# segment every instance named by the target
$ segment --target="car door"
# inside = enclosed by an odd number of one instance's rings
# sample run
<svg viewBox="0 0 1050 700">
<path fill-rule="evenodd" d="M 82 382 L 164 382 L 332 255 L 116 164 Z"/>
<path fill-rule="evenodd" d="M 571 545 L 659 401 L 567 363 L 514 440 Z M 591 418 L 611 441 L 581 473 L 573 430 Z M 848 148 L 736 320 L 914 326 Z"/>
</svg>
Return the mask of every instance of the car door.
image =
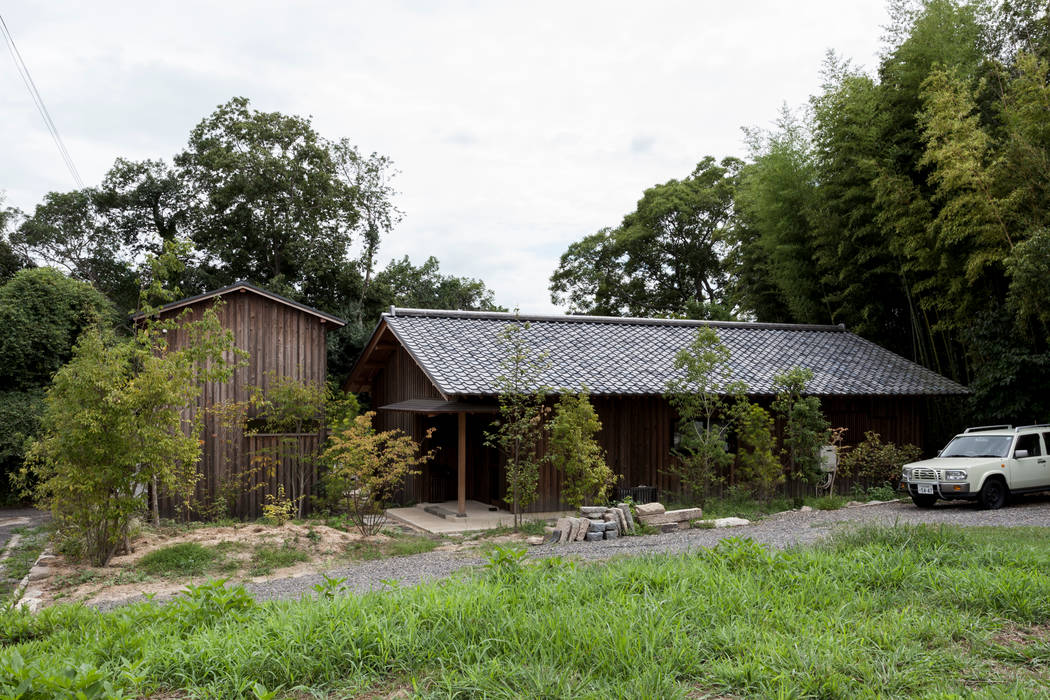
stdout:
<svg viewBox="0 0 1050 700">
<path fill-rule="evenodd" d="M 1018 436 L 1013 449 L 1012 479 L 1011 488 L 1018 489 L 1036 488 L 1050 485 L 1050 473 L 1047 468 L 1047 463 L 1040 435 L 1036 433 L 1029 433 Z"/>
</svg>

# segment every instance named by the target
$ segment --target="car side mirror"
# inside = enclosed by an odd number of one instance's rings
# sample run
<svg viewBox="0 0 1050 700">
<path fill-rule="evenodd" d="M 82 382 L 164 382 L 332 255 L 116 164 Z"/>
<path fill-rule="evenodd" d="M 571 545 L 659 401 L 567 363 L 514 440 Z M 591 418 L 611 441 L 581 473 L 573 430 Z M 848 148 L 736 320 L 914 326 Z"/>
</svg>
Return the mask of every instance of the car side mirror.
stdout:
<svg viewBox="0 0 1050 700">
<path fill-rule="evenodd" d="M 1014 459 L 1021 459 L 1029 457 L 1029 451 L 1024 449 L 1018 449 L 1020 450 L 1015 450 L 1014 455 Z"/>
</svg>

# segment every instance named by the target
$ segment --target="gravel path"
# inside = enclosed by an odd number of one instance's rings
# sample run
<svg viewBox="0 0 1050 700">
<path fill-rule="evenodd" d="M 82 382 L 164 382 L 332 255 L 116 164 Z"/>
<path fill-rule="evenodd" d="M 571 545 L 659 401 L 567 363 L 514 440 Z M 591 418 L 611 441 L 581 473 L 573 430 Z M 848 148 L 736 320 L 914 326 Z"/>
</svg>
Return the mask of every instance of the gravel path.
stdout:
<svg viewBox="0 0 1050 700">
<path fill-rule="evenodd" d="M 627 537 L 599 543 L 575 543 L 560 545 L 546 545 L 529 548 L 529 557 L 563 556 L 586 560 L 603 560 L 618 556 L 631 556 L 661 553 L 681 553 L 712 546 L 725 537 L 747 537 L 775 548 L 813 543 L 826 537 L 834 530 L 852 524 L 879 523 L 891 525 L 899 523 L 925 523 L 967 526 L 1029 526 L 1050 527 L 1050 494 L 1026 498 L 999 511 L 984 511 L 969 503 L 941 504 L 931 510 L 920 510 L 909 502 L 896 502 L 826 511 L 790 511 L 773 515 L 747 526 L 723 529 L 698 529 L 640 537 Z M 368 561 L 328 571 L 328 575 L 347 579 L 343 584 L 352 594 L 387 589 L 387 580 L 409 585 L 446 577 L 468 567 L 481 565 L 484 559 L 472 553 L 432 552 L 424 554 Z M 314 594 L 312 587 L 323 580 L 321 575 L 307 575 L 244 585 L 257 600 L 292 599 Z M 136 601 L 132 599 L 114 603 L 99 604 L 100 609 Z"/>
</svg>

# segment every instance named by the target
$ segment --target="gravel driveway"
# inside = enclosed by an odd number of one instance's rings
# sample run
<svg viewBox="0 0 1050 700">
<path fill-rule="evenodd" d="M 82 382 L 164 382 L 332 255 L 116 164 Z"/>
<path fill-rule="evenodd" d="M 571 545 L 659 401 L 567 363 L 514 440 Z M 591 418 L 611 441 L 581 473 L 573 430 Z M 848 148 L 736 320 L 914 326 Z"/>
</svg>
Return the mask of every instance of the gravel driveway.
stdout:
<svg viewBox="0 0 1050 700">
<path fill-rule="evenodd" d="M 1050 494 L 1026 498 L 997 511 L 980 510 L 971 503 L 939 503 L 933 510 L 920 510 L 910 502 L 896 502 L 826 511 L 790 511 L 769 516 L 748 526 L 723 529 L 698 529 L 640 537 L 628 537 L 597 543 L 577 543 L 529 547 L 529 557 L 566 556 L 583 560 L 604 560 L 612 557 L 664 553 L 681 553 L 703 547 L 711 547 L 724 537 L 747 537 L 776 548 L 812 543 L 828 536 L 834 529 L 852 524 L 877 523 L 892 525 L 898 523 L 926 523 L 968 526 L 1029 526 L 1050 527 Z M 327 575 L 347 579 L 343 584 L 349 592 L 360 593 L 387 589 L 387 580 L 409 585 L 446 577 L 465 568 L 483 564 L 484 560 L 475 554 L 458 552 L 431 552 L 422 554 L 369 561 L 331 570 Z M 320 574 L 243 584 L 257 600 L 292 599 L 315 594 L 312 587 L 323 580 Z M 143 599 L 139 597 L 118 602 L 99 603 L 98 607 L 104 609 Z"/>
<path fill-rule="evenodd" d="M 1050 495 L 1040 495 L 1026 498 L 999 511 L 984 511 L 969 503 L 940 504 L 932 510 L 920 510 L 910 502 L 897 502 L 827 511 L 790 511 L 767 517 L 749 526 L 724 529 L 698 529 L 641 537 L 629 537 L 597 543 L 577 543 L 531 547 L 528 552 L 531 557 L 558 555 L 588 560 L 601 560 L 613 557 L 660 553 L 680 553 L 703 547 L 711 547 L 724 537 L 749 537 L 756 541 L 778 548 L 815 542 L 827 536 L 836 528 L 846 524 L 879 523 L 940 523 L 967 526 L 1031 526 L 1050 527 Z M 430 553 L 365 562 L 327 572 L 330 576 L 345 577 L 347 590 L 357 593 L 385 589 L 384 581 L 395 580 L 404 585 L 445 577 L 463 568 L 482 564 L 484 559 L 472 554 L 442 552 Z M 257 599 L 297 598 L 304 593 L 312 593 L 312 586 L 322 580 L 319 574 L 245 585 Z"/>
</svg>

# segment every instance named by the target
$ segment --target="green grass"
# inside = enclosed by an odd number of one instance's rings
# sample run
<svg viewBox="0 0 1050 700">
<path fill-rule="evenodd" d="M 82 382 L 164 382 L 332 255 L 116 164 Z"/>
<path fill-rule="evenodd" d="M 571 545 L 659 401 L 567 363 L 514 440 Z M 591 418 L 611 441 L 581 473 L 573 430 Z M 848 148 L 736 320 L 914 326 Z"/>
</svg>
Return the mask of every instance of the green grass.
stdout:
<svg viewBox="0 0 1050 700">
<path fill-rule="evenodd" d="M 134 565 L 136 569 L 150 575 L 170 578 L 200 576 L 216 569 L 224 558 L 217 549 L 194 543 L 180 543 L 155 550 L 143 556 Z"/>
<path fill-rule="evenodd" d="M 249 564 L 249 576 L 263 576 L 268 575 L 277 569 L 288 567 L 298 563 L 310 560 L 310 555 L 288 542 L 279 546 L 270 544 L 257 545 L 252 553 Z"/>
<path fill-rule="evenodd" d="M 11 533 L 21 535 L 20 541 L 11 551 L 10 555 L 3 563 L 0 579 L 0 596 L 5 598 L 11 594 L 22 578 L 26 576 L 46 546 L 48 538 L 48 529 L 42 526 L 34 528 L 16 528 Z"/>
<path fill-rule="evenodd" d="M 542 520 L 524 520 L 519 526 L 516 532 L 512 526 L 501 526 L 494 528 L 478 531 L 470 534 L 467 539 L 486 539 L 510 535 L 516 533 L 528 536 L 542 535 L 546 534 L 545 528 L 550 524 Z"/>
<path fill-rule="evenodd" d="M 350 560 L 372 560 L 396 556 L 407 556 L 431 551 L 444 542 L 439 538 L 390 532 L 388 531 L 389 540 L 384 541 L 370 540 L 360 540 L 349 543 L 346 548 L 346 554 Z"/>
<path fill-rule="evenodd" d="M 75 605 L 56 606 L 33 616 L 11 611 L 0 618 L 0 695 L 12 695 L 19 686 L 29 696 L 74 695 L 75 690 L 108 681 L 115 691 L 137 696 L 171 693 L 223 698 L 263 696 L 272 691 L 277 697 L 352 696 L 406 686 L 418 697 L 681 698 L 710 694 L 757 698 L 952 697 L 1046 697 L 1050 692 L 1046 671 L 1050 662 L 1050 553 L 1046 529 L 971 529 L 901 525 L 844 531 L 820 546 L 773 553 L 747 539 L 727 539 L 715 549 L 684 555 L 647 556 L 587 566 L 554 558 L 532 562 L 507 549 L 495 552 L 487 569 L 439 582 L 365 595 L 256 604 L 236 590 L 204 585 L 170 605 L 137 604 L 106 613 Z"/>
</svg>

